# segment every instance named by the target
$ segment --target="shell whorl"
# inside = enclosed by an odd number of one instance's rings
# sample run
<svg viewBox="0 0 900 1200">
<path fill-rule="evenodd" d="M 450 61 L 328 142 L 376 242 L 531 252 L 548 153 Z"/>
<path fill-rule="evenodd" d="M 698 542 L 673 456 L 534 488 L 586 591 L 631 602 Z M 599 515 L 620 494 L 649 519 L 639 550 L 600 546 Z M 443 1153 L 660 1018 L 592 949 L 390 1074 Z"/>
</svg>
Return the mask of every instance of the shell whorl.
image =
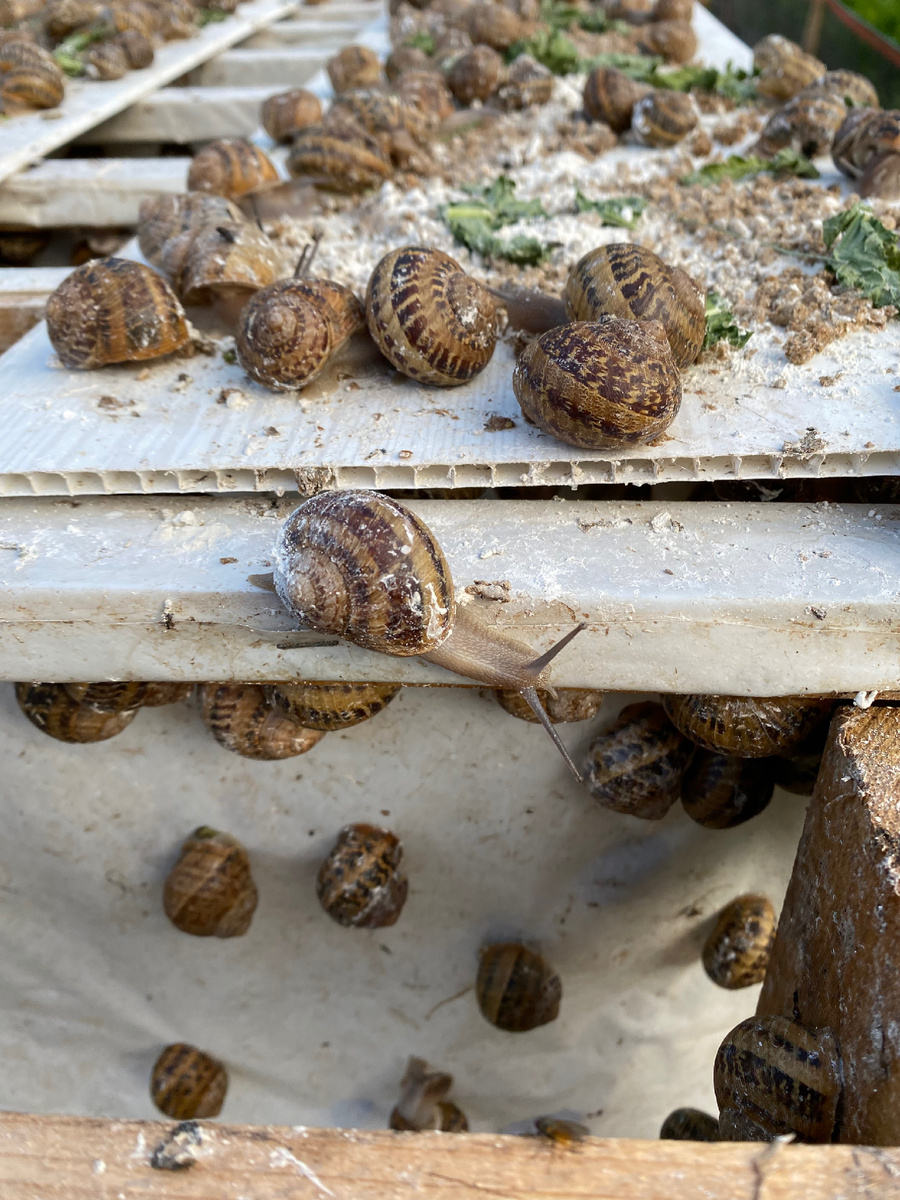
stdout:
<svg viewBox="0 0 900 1200">
<path fill-rule="evenodd" d="M 290 279 L 274 283 L 256 293 L 246 305 L 241 315 L 236 338 L 236 349 L 240 363 L 253 378 L 268 387 L 278 390 L 302 388 L 316 378 L 326 364 L 334 348 L 333 328 L 327 313 L 304 293 L 302 286 Z"/>
</svg>

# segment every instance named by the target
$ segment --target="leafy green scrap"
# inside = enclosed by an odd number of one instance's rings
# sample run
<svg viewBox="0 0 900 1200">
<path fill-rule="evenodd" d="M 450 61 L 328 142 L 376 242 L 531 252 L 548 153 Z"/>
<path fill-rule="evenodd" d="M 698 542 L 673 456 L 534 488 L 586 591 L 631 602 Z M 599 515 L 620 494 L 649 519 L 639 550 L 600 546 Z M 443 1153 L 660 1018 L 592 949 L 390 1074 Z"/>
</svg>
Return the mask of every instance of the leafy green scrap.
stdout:
<svg viewBox="0 0 900 1200">
<path fill-rule="evenodd" d="M 575 73 L 582 69 L 582 61 L 577 46 L 559 29 L 539 29 L 533 37 L 518 41 L 511 46 L 506 56 L 506 61 L 510 63 L 523 54 L 528 54 L 543 65 L 555 75 L 566 75 Z"/>
<path fill-rule="evenodd" d="M 577 213 L 593 213 L 601 216 L 602 225 L 632 229 L 636 228 L 640 217 L 647 206 L 648 202 L 645 198 L 639 196 L 613 197 L 597 200 L 590 200 L 576 187 L 575 200 L 575 209 Z"/>
<path fill-rule="evenodd" d="M 496 236 L 497 230 L 523 219 L 548 216 L 539 199 L 521 200 L 515 197 L 516 183 L 507 176 L 501 175 L 488 186 L 471 185 L 465 188 L 471 197 L 467 200 L 442 206 L 440 213 L 455 239 L 486 258 L 500 258 L 523 265 L 533 265 L 540 262 L 550 253 L 552 246 L 542 242 L 537 238 L 521 235 L 505 240 Z"/>
<path fill-rule="evenodd" d="M 752 335 L 752 331 L 741 331 L 733 315 L 722 296 L 711 290 L 706 297 L 706 330 L 703 345 L 705 351 L 719 342 L 724 341 L 737 348 L 743 347 Z"/>
<path fill-rule="evenodd" d="M 885 227 L 870 211 L 857 202 L 853 207 L 825 220 L 823 227 L 823 236 L 828 253 L 825 260 L 827 266 L 841 285 L 858 289 L 870 300 L 874 307 L 893 305 L 900 307 L 900 236 Z"/>
<path fill-rule="evenodd" d="M 84 52 L 93 44 L 102 40 L 108 35 L 109 30 L 105 27 L 86 30 L 72 34 L 58 45 L 53 52 L 54 60 L 66 76 L 76 78 L 82 76 L 85 71 L 83 56 Z"/>
<path fill-rule="evenodd" d="M 410 35 L 403 43 L 406 46 L 419 49 L 429 56 L 433 54 L 436 48 L 436 42 L 434 37 L 426 31 L 422 30 Z"/>
<path fill-rule="evenodd" d="M 732 155 L 722 162 L 707 163 L 701 168 L 682 177 L 680 181 L 682 185 L 717 183 L 726 178 L 737 181 L 755 176 L 761 173 L 786 174 L 813 179 L 819 178 L 819 172 L 812 162 L 803 155 L 790 148 L 781 148 L 772 159 L 753 156 Z"/>
</svg>

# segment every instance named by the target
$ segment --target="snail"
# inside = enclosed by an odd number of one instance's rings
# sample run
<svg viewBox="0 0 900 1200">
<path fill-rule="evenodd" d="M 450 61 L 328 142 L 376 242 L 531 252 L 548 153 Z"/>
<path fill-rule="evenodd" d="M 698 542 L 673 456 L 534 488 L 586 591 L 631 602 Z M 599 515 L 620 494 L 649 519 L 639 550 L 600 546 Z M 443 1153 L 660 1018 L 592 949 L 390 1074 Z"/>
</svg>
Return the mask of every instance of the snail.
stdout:
<svg viewBox="0 0 900 1200">
<path fill-rule="evenodd" d="M 657 0 L 652 12 L 652 16 L 654 21 L 674 20 L 691 22 L 693 14 L 694 0 Z"/>
<path fill-rule="evenodd" d="M 622 71 L 611 67 L 598 67 L 590 72 L 585 83 L 583 98 L 583 105 L 586 113 L 593 120 L 606 122 L 617 133 L 622 133 L 631 127 L 633 108 L 638 101 L 651 94 L 652 88 L 633 79 Z"/>
<path fill-rule="evenodd" d="M 781 149 L 792 148 L 811 158 L 827 152 L 846 117 L 848 103 L 858 107 L 878 107 L 877 93 L 869 81 L 862 76 L 850 71 L 834 71 L 827 73 L 814 83 L 804 88 L 773 113 L 767 122 L 752 152 L 764 157 L 772 157 Z"/>
<path fill-rule="evenodd" d="M 464 272 L 455 260 L 441 251 L 420 246 L 404 246 L 386 255 L 377 265 L 369 282 L 366 299 L 366 317 L 370 334 L 385 357 L 400 372 L 420 382 L 443 386 L 456 386 L 473 378 L 486 367 L 494 352 L 496 340 L 496 306 L 488 290 Z"/>
<path fill-rule="evenodd" d="M 182 249 L 184 254 L 178 280 L 180 298 L 188 305 L 211 304 L 222 321 L 232 330 L 241 316 L 248 299 L 275 281 L 282 270 L 281 256 L 266 234 L 256 226 L 241 220 L 200 227 L 192 232 L 177 249 L 176 255 L 180 260 Z M 165 256 L 165 267 L 170 266 L 169 257 Z"/>
<path fill-rule="evenodd" d="M 109 81 L 121 79 L 126 75 L 129 69 L 129 62 L 124 47 L 113 41 L 105 41 L 89 47 L 85 52 L 83 58 L 86 76 L 94 80 Z"/>
<path fill-rule="evenodd" d="M 348 45 L 327 61 L 326 67 L 334 92 L 338 94 L 354 88 L 375 86 L 382 81 L 382 69 L 378 55 L 368 48 L 357 45 Z"/>
<path fill-rule="evenodd" d="M 46 308 L 47 331 L 52 345 L 64 367 L 90 369 L 113 363 L 153 359 L 179 350 L 191 340 L 181 305 L 163 278 L 150 268 L 138 263 L 113 257 L 89 262 L 75 269 L 49 297 Z"/>
<path fill-rule="evenodd" d="M 859 192 L 863 197 L 872 196 L 887 200 L 900 198 L 900 176 L 896 168 L 896 161 L 900 152 L 900 110 L 885 110 L 856 108 L 850 110 L 834 138 L 832 154 L 836 166 L 848 177 L 860 180 Z"/>
<path fill-rule="evenodd" d="M 596 737 L 589 748 L 585 771 L 585 782 L 592 796 L 608 809 L 649 820 L 661 820 L 678 799 L 684 770 L 690 755 L 690 745 L 668 720 L 661 706 L 650 701 L 626 706 L 610 729 Z"/>
<path fill-rule="evenodd" d="M 476 995 L 481 1014 L 493 1025 L 507 1032 L 526 1032 L 557 1019 L 561 998 L 561 983 L 558 976 L 540 954 L 519 943 L 496 943 L 485 946 L 480 952 L 476 986 Z"/>
<path fill-rule="evenodd" d="M 742 758 L 758 758 L 787 753 L 801 742 L 830 711 L 832 704 L 830 700 L 814 697 L 759 698 L 695 695 L 666 695 L 663 702 L 668 716 L 683 734 L 705 749 Z"/>
<path fill-rule="evenodd" d="M 64 81 L 62 73 L 54 62 L 50 65 L 39 62 L 32 62 L 0 69 L 0 103 L 4 112 L 11 112 L 20 109 L 48 109 L 58 106 L 64 98 Z"/>
<path fill-rule="evenodd" d="M 764 896 L 747 894 L 737 897 L 722 909 L 717 918 L 715 926 L 703 946 L 702 961 L 704 969 L 711 980 L 722 988 L 734 990 L 761 983 L 764 979 L 775 938 L 776 916 L 771 902 Z"/>
<path fill-rule="evenodd" d="M 397 95 L 401 97 L 407 105 L 426 115 L 430 123 L 435 125 L 452 115 L 454 111 L 453 97 L 447 84 L 442 77 L 431 71 L 406 72 L 398 81 L 395 88 Z"/>
<path fill-rule="evenodd" d="M 145 685 L 147 689 L 142 703 L 142 707 L 158 707 L 183 702 L 189 699 L 194 689 L 194 683 L 150 682 Z"/>
<path fill-rule="evenodd" d="M 45 8 L 43 27 L 45 32 L 52 40 L 61 40 L 82 27 L 89 25 L 101 18 L 104 12 L 104 5 L 101 0 L 55 0 Z"/>
<path fill-rule="evenodd" d="M 361 928 L 381 928 L 393 925 L 399 917 L 407 897 L 408 881 L 399 866 L 403 853 L 399 839 L 392 832 L 367 824 L 360 823 L 344 826 L 333 847 L 322 863 L 317 876 L 316 893 L 324 911 L 342 926 Z"/>
<path fill-rule="evenodd" d="M 392 174 L 392 166 L 376 141 L 359 126 L 355 134 L 344 130 L 328 129 L 320 125 L 301 130 L 295 137 L 286 164 L 288 172 L 293 178 L 304 178 L 317 185 L 336 191 L 351 194 L 378 186 Z"/>
<path fill-rule="evenodd" d="M 690 94 L 666 89 L 655 89 L 647 95 L 637 100 L 632 110 L 631 127 L 639 143 L 649 147 L 666 148 L 677 144 L 697 127 L 700 115 L 696 103 Z"/>
<path fill-rule="evenodd" d="M 570 271 L 564 296 L 568 318 L 573 321 L 597 321 L 602 315 L 642 321 L 656 320 L 662 322 L 677 367 L 684 368 L 696 360 L 702 348 L 706 326 L 706 290 L 681 268 L 671 266 L 644 247 L 629 243 L 616 243 L 597 248 L 584 255 Z"/>
<path fill-rule="evenodd" d="M 287 716 L 305 728 L 327 731 L 346 729 L 365 721 L 381 712 L 401 690 L 400 685 L 373 683 L 279 683 L 270 688 L 271 701 Z"/>
<path fill-rule="evenodd" d="M 231 836 L 202 825 L 184 843 L 178 860 L 166 877 L 163 894 L 163 907 L 166 915 L 178 929 L 193 936 L 226 938 L 244 935 L 248 930 L 258 903 L 258 892 L 252 877 L 248 856 L 242 846 Z"/>
<path fill-rule="evenodd" d="M 827 69 L 824 63 L 805 51 L 793 41 L 778 34 L 771 34 L 760 40 L 753 48 L 753 68 L 759 72 L 755 87 L 760 94 L 779 101 L 786 101 L 823 76 Z"/>
<path fill-rule="evenodd" d="M 860 179 L 858 191 L 863 198 L 875 198 L 887 201 L 900 201 L 900 152 L 890 152 L 874 156 Z"/>
<path fill-rule="evenodd" d="M 426 142 L 428 134 L 436 122 L 430 114 L 408 103 L 399 95 L 371 89 L 358 89 L 344 93 L 335 100 L 324 122 L 326 128 L 351 131 L 361 128 L 377 142 L 383 153 L 400 166 L 424 165 L 424 157 L 420 147 Z"/>
<path fill-rule="evenodd" d="M 180 195 L 167 194 L 142 201 L 139 208 L 138 239 L 141 252 L 148 262 L 164 274 L 176 291 L 180 291 L 185 259 L 194 236 L 201 229 L 222 224 L 229 225 L 240 222 L 244 219 L 237 206 L 224 197 L 197 192 Z"/>
<path fill-rule="evenodd" d="M 460 104 L 469 107 L 475 100 L 485 101 L 494 93 L 507 76 L 502 57 L 497 51 L 486 45 L 479 45 L 457 58 L 447 73 L 447 83 L 452 94 Z"/>
<path fill-rule="evenodd" d="M 281 714 L 271 706 L 262 687 L 254 684 L 201 684 L 198 690 L 202 718 L 220 745 L 245 757 L 265 761 L 294 757 L 307 752 L 320 741 L 324 734 L 303 728 Z"/>
<path fill-rule="evenodd" d="M 281 143 L 289 142 L 297 131 L 320 122 L 322 114 L 322 106 L 318 97 L 308 89 L 297 88 L 268 97 L 263 103 L 261 109 L 261 122 L 265 130 L 274 141 Z"/>
<path fill-rule="evenodd" d="M 639 48 L 643 53 L 662 56 L 669 62 L 687 63 L 697 54 L 698 40 L 689 20 L 671 19 L 657 19 L 641 27 L 639 39 Z"/>
<path fill-rule="evenodd" d="M 199 11 L 189 0 L 161 0 L 156 6 L 160 17 L 160 24 L 159 31 L 164 40 L 172 40 L 192 37 L 197 29 L 197 15 Z"/>
<path fill-rule="evenodd" d="M 119 713 L 142 706 L 145 701 L 149 684 L 141 682 L 101 682 L 97 683 L 72 683 L 64 685 L 66 690 L 73 699 L 80 704 L 107 713 Z"/>
<path fill-rule="evenodd" d="M 517 362 L 513 374 L 513 389 L 526 419 L 567 444 L 592 450 L 645 445 L 668 429 L 681 405 L 682 385 L 663 325 L 657 320 L 637 321 L 605 316 L 594 322 L 575 322 L 552 329 L 528 345 Z"/>
<path fill-rule="evenodd" d="M 664 1140 L 685 1140 L 707 1142 L 719 1141 L 719 1124 L 718 1119 L 705 1112 L 691 1107 L 682 1107 L 675 1110 L 667 1116 L 661 1127 L 659 1137 Z"/>
<path fill-rule="evenodd" d="M 145 69 L 153 63 L 155 55 L 153 44 L 149 36 L 137 30 L 123 30 L 114 40 L 124 51 L 130 69 Z"/>
<path fill-rule="evenodd" d="M 523 54 L 518 57 L 508 69 L 505 82 L 500 85 L 494 94 L 494 101 L 498 107 L 507 111 L 516 111 L 547 103 L 551 99 L 553 84 L 553 75 L 548 69 L 529 55 Z"/>
<path fill-rule="evenodd" d="M 363 648 L 401 657 L 416 656 L 493 687 L 513 688 L 521 692 L 540 719 L 576 777 L 580 777 L 538 699 L 536 688 L 546 685 L 546 667 L 582 627 L 576 627 L 545 654 L 533 659 L 530 650 L 505 634 L 483 624 L 470 608 L 456 605 L 450 568 L 433 534 L 420 518 L 398 501 L 378 493 L 348 490 L 318 493 L 300 505 L 282 526 L 274 551 L 273 586 L 290 612 L 309 629 L 339 636 Z"/>
<path fill-rule="evenodd" d="M 154 1104 L 166 1115 L 179 1121 L 217 1116 L 222 1108 L 228 1084 L 227 1072 L 222 1064 L 194 1046 L 184 1043 L 176 1043 L 165 1047 L 157 1059 L 152 1071 L 150 1091 Z"/>
<path fill-rule="evenodd" d="M 435 36 L 435 43 L 429 66 L 430 69 L 446 74 L 457 58 L 471 50 L 473 45 L 472 40 L 467 31 L 459 25 L 449 25 Z M 462 18 L 463 22 L 469 9 L 466 5 Z"/>
<path fill-rule="evenodd" d="M 528 26 L 519 15 L 503 5 L 492 0 L 477 0 L 468 8 L 466 29 L 474 45 L 486 45 L 497 51 L 505 52 L 515 43 L 528 35 Z"/>
<path fill-rule="evenodd" d="M 842 1065 L 836 1036 L 826 1027 L 811 1029 L 782 1016 L 757 1015 L 741 1022 L 726 1037 L 717 1052 L 714 1069 L 715 1095 L 720 1108 L 721 1140 L 768 1140 L 792 1133 L 802 1142 L 831 1142 L 842 1092 Z"/>
<path fill-rule="evenodd" d="M 773 759 L 742 758 L 697 748 L 684 772 L 681 794 L 683 808 L 690 818 L 706 828 L 717 829 L 733 828 L 756 816 L 766 808 L 772 798 L 775 771 Z"/>
<path fill-rule="evenodd" d="M 775 783 L 779 787 L 793 794 L 809 796 L 813 794 L 829 732 L 829 721 L 823 721 L 812 730 L 789 754 L 776 756 L 770 760 Z"/>
<path fill-rule="evenodd" d="M 595 717 L 602 705 L 604 693 L 598 690 L 575 688 L 559 688 L 554 695 L 544 689 L 538 689 L 539 698 L 553 724 L 585 721 Z M 501 707 L 512 716 L 528 722 L 539 723 L 538 719 L 519 691 L 512 689 L 494 689 L 494 695 Z"/>
<path fill-rule="evenodd" d="M 81 704 L 70 695 L 65 685 L 56 683 L 16 683 L 16 698 L 20 708 L 36 727 L 57 740 L 72 743 L 88 743 L 106 740 L 122 732 L 133 720 L 137 713 L 136 708 L 114 713 L 103 712 L 89 705 Z"/>
<path fill-rule="evenodd" d="M 193 156 L 187 178 L 187 190 L 215 194 L 233 200 L 278 181 L 278 171 L 263 151 L 243 138 L 217 140 L 206 145 Z"/>
<path fill-rule="evenodd" d="M 452 1076 L 443 1072 L 431 1070 L 426 1060 L 413 1056 L 409 1058 L 401 1084 L 400 1099 L 390 1114 L 389 1125 L 391 1129 L 405 1131 L 439 1130 L 443 1132 L 463 1132 L 468 1130 L 468 1123 L 464 1114 L 456 1105 L 444 1099 L 454 1083 Z"/>
<path fill-rule="evenodd" d="M 404 74 L 413 71 L 429 71 L 433 70 L 431 59 L 421 48 L 410 45 L 401 45 L 393 50 L 388 56 L 384 65 L 385 76 L 390 83 L 395 84 L 401 79 Z"/>
</svg>

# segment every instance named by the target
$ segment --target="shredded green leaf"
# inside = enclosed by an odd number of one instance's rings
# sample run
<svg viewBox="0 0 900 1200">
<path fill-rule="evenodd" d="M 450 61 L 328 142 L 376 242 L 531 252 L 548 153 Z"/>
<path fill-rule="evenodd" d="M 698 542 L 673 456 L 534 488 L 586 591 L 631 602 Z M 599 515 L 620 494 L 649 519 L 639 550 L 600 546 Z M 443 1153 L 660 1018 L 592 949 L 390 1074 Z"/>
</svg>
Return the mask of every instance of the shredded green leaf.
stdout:
<svg viewBox="0 0 900 1200">
<path fill-rule="evenodd" d="M 430 55 L 434 53 L 436 46 L 435 38 L 428 31 L 421 30 L 412 34 L 404 41 L 403 45 L 422 50 L 425 54 Z"/>
<path fill-rule="evenodd" d="M 236 350 L 233 348 L 229 348 L 223 351 L 222 356 L 224 361 L 229 364 L 234 364 L 237 360 Z"/>
<path fill-rule="evenodd" d="M 710 163 L 682 177 L 680 183 L 686 186 L 699 183 L 706 184 L 716 183 L 726 178 L 739 180 L 755 176 L 764 172 L 776 174 L 789 174 L 804 178 L 819 179 L 819 172 L 809 159 L 790 148 L 781 148 L 771 160 L 755 156 L 730 155 L 725 161 Z"/>
<path fill-rule="evenodd" d="M 603 225 L 630 229 L 634 229 L 648 202 L 645 198 L 636 196 L 607 198 L 595 201 L 584 196 L 580 189 L 576 188 L 575 201 L 575 209 L 577 213 L 594 213 L 600 215 Z"/>
<path fill-rule="evenodd" d="M 539 29 L 533 37 L 514 43 L 507 53 L 505 60 L 509 63 L 523 54 L 528 54 L 558 76 L 571 74 L 583 69 L 583 63 L 576 45 L 558 29 Z"/>
<path fill-rule="evenodd" d="M 539 199 L 519 200 L 515 197 L 516 183 L 509 177 L 502 174 L 488 186 L 468 185 L 462 189 L 474 198 L 466 206 L 471 208 L 479 204 L 492 223 L 492 228 L 496 229 L 524 218 L 548 216 Z"/>
<path fill-rule="evenodd" d="M 746 103 L 756 97 L 755 78 L 742 69 L 734 68 L 729 61 L 723 71 L 713 68 L 689 64 L 681 67 L 667 68 L 663 59 L 658 56 L 618 54 L 613 53 L 598 55 L 582 61 L 579 69 L 586 71 L 599 67 L 610 67 L 620 70 L 637 81 L 657 87 L 688 92 L 694 90 L 712 92 L 729 98 L 738 103 Z"/>
<path fill-rule="evenodd" d="M 563 0 L 543 0 L 541 7 L 541 21 L 551 29 L 566 32 L 574 25 L 587 32 L 600 33 L 615 31 L 620 32 L 630 31 L 633 27 L 626 22 L 610 18 L 599 8 L 586 11 Z"/>
<path fill-rule="evenodd" d="M 738 348 L 743 347 L 752 335 L 752 331 L 742 331 L 737 324 L 733 314 L 722 297 L 714 291 L 707 293 L 706 306 L 706 331 L 703 344 L 704 351 L 722 340 Z"/>
<path fill-rule="evenodd" d="M 109 34 L 109 29 L 105 25 L 95 28 L 74 33 L 60 43 L 53 52 L 53 56 L 58 66 L 67 76 L 75 78 L 84 74 L 85 67 L 82 55 L 91 45 L 104 39 Z"/>
<path fill-rule="evenodd" d="M 203 8 L 198 11 L 197 22 L 201 28 L 210 24 L 220 22 L 226 20 L 230 14 L 220 9 L 208 8 Z"/>
<path fill-rule="evenodd" d="M 543 260 L 553 248 L 536 238 L 520 235 L 507 241 L 496 237 L 496 231 L 522 219 L 548 216 L 539 199 L 524 201 L 515 199 L 515 182 L 502 174 L 490 186 L 471 185 L 463 189 L 470 193 L 471 199 L 443 206 L 439 211 L 457 241 L 488 258 L 502 258 L 516 263 L 534 264 Z"/>
<path fill-rule="evenodd" d="M 827 219 L 823 225 L 823 236 L 828 253 L 825 264 L 834 274 L 839 284 L 859 289 L 876 308 L 890 305 L 900 306 L 900 237 L 888 229 L 867 209 L 857 202 L 852 208 Z"/>
</svg>

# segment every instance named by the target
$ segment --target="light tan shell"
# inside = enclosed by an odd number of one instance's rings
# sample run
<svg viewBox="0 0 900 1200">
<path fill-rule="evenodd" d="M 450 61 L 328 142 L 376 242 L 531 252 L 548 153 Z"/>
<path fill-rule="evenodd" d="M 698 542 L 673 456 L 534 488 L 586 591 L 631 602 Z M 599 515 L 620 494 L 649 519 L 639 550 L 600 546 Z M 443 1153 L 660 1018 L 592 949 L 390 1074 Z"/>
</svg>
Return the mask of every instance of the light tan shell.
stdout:
<svg viewBox="0 0 900 1200">
<path fill-rule="evenodd" d="M 804 88 L 822 77 L 827 69 L 824 63 L 802 50 L 800 46 L 779 34 L 772 34 L 765 37 L 754 46 L 754 66 L 760 73 L 756 81 L 757 91 L 762 95 L 781 101 L 789 100 Z"/>
<path fill-rule="evenodd" d="M 54 683 L 16 683 L 16 698 L 21 710 L 38 729 L 57 740 L 70 743 L 91 743 L 105 740 L 122 732 L 133 720 L 137 713 L 136 708 L 116 713 L 105 713 L 91 706 L 78 703 L 68 692 L 65 685 Z"/>
<path fill-rule="evenodd" d="M 195 1047 L 185 1043 L 175 1043 L 164 1048 L 153 1067 L 150 1089 L 154 1104 L 167 1116 L 178 1121 L 215 1117 L 221 1111 L 228 1085 L 228 1077 L 224 1065 Z"/>
<path fill-rule="evenodd" d="M 269 691 L 274 704 L 290 718 L 306 728 L 328 731 L 346 729 L 368 720 L 382 711 L 401 690 L 401 685 L 374 683 L 323 683 L 302 682 L 274 684 Z"/>
<path fill-rule="evenodd" d="M 265 287 L 276 279 L 283 269 L 281 258 L 275 246 L 264 232 L 256 226 L 242 220 L 206 226 L 195 231 L 189 240 L 180 275 L 180 295 L 185 304 L 194 305 L 208 304 L 214 296 L 224 290 L 244 290 L 249 294 Z"/>
<path fill-rule="evenodd" d="M 95 683 L 71 683 L 64 685 L 68 693 L 78 703 L 108 713 L 119 713 L 142 706 L 145 702 L 149 685 L 143 682 L 97 682 Z"/>
<path fill-rule="evenodd" d="M 63 74 L 53 61 L 47 62 L 35 60 L 0 68 L 0 101 L 4 111 L 15 111 L 19 109 L 46 109 L 55 107 L 63 101 L 65 88 Z M 8 58 L 15 57 L 9 53 L 9 46 L 19 45 L 30 49 L 31 43 L 11 43 L 5 49 Z"/>
<path fill-rule="evenodd" d="M 787 753 L 801 742 L 829 714 L 833 701 L 814 697 L 757 698 L 699 695 L 666 695 L 663 704 L 669 717 L 684 735 L 705 749 L 744 758 L 756 758 Z"/>
<path fill-rule="evenodd" d="M 325 734 L 304 729 L 275 710 L 268 701 L 263 687 L 255 684 L 202 684 L 198 689 L 202 718 L 220 745 L 247 758 L 268 761 L 292 757 L 305 753 L 318 743 Z"/>
<path fill-rule="evenodd" d="M 188 191 L 197 191 L 223 196 L 233 200 L 278 181 L 278 172 L 266 154 L 255 145 L 241 138 L 216 140 L 194 154 L 188 173 L 187 184 Z"/>
<path fill-rule="evenodd" d="M 539 953 L 520 943 L 508 942 L 488 945 L 480 950 L 478 971 L 475 988 L 477 1001 L 483 1016 L 496 1027 L 509 1032 L 526 1032 L 555 1020 L 558 1015 L 562 992 L 560 978 Z"/>
<path fill-rule="evenodd" d="M 637 101 L 649 95 L 653 90 L 649 85 L 633 80 L 624 72 L 614 68 L 600 67 L 591 71 L 586 80 L 583 96 L 584 109 L 592 120 L 604 121 L 617 133 L 621 133 L 631 127 L 633 109 Z"/>
<path fill-rule="evenodd" d="M 484 101 L 489 98 L 505 79 L 505 70 L 502 57 L 497 51 L 486 45 L 479 45 L 461 56 L 454 62 L 447 75 L 447 82 L 450 90 L 459 103 L 465 106 L 471 105 L 476 100 Z"/>
<path fill-rule="evenodd" d="M 319 125 L 300 131 L 296 136 L 286 164 L 289 174 L 295 178 L 307 178 L 318 186 L 349 194 L 364 191 L 378 186 L 392 174 L 391 163 L 378 144 L 360 126 L 355 133 L 332 129 Z"/>
<path fill-rule="evenodd" d="M 689 21 L 674 19 L 666 19 L 652 21 L 641 28 L 638 48 L 651 55 L 660 55 L 670 62 L 679 63 L 689 62 L 697 53 L 698 39 Z"/>
<path fill-rule="evenodd" d="M 774 942 L 776 929 L 776 915 L 771 902 L 764 896 L 748 894 L 739 896 L 723 908 L 719 914 L 714 928 L 704 944 L 702 958 L 704 969 L 711 980 L 725 989 L 734 990 L 761 983 L 764 979 Z"/>
<path fill-rule="evenodd" d="M 427 117 L 430 123 L 435 125 L 449 117 L 454 111 L 453 97 L 447 84 L 441 76 L 431 71 L 411 71 L 404 74 L 399 80 L 395 89 L 397 93 L 405 102 Z"/>
<path fill-rule="evenodd" d="M 430 71 L 434 69 L 428 54 L 418 47 L 409 45 L 401 45 L 393 50 L 385 61 L 384 69 L 387 80 L 395 85 L 405 73 L 416 71 Z"/>
<path fill-rule="evenodd" d="M 166 194 L 142 201 L 139 210 L 138 239 L 141 252 L 148 262 L 162 271 L 177 290 L 180 286 L 180 276 L 193 235 L 200 229 L 222 223 L 229 224 L 243 220 L 240 208 L 224 197 L 195 192 L 180 195 Z"/>
<path fill-rule="evenodd" d="M 506 81 L 499 86 L 495 93 L 494 102 L 499 108 L 509 111 L 516 111 L 547 103 L 551 98 L 553 86 L 553 75 L 548 69 L 529 55 L 523 54 L 516 59 L 507 71 Z"/>
<path fill-rule="evenodd" d="M 382 79 L 381 64 L 377 54 L 366 47 L 358 45 L 348 45 L 327 61 L 326 68 L 336 95 L 354 88 L 363 88 L 377 85 Z"/>
<path fill-rule="evenodd" d="M 665 148 L 677 144 L 696 128 L 700 115 L 696 103 L 690 94 L 666 89 L 654 89 L 651 93 L 636 102 L 632 111 L 631 126 L 639 142 L 650 147 Z"/>
<path fill-rule="evenodd" d="M 550 692 L 540 689 L 538 693 L 552 723 L 571 723 L 592 719 L 601 708 L 604 695 L 602 691 L 579 688 L 558 688 L 554 697 Z M 538 718 L 519 692 L 511 689 L 495 689 L 494 694 L 501 707 L 512 716 L 531 723 L 539 723 Z"/>
<path fill-rule="evenodd" d="M 261 123 L 268 134 L 277 142 L 289 142 L 297 131 L 320 122 L 322 114 L 322 103 L 315 94 L 304 88 L 297 88 L 271 96 L 264 101 L 261 108 Z"/>
<path fill-rule="evenodd" d="M 249 929 L 258 901 L 258 892 L 252 877 L 249 860 L 245 850 L 234 838 L 209 827 L 199 827 L 183 844 L 179 858 L 166 878 L 163 893 L 163 907 L 167 916 L 178 929 L 193 936 L 227 938 L 241 936 Z"/>
<path fill-rule="evenodd" d="M 322 907 L 336 921 L 345 927 L 364 928 L 381 928 L 393 925 L 399 917 L 407 896 L 408 881 L 400 869 L 403 850 L 399 840 L 392 832 L 367 824 L 353 824 L 342 828 L 335 844 L 321 865 L 317 878 L 316 892 Z"/>
<path fill-rule="evenodd" d="M 477 0 L 469 8 L 466 28 L 474 45 L 484 44 L 498 51 L 506 51 L 515 42 L 527 35 L 528 27 L 514 11 L 493 0 Z"/>
<path fill-rule="evenodd" d="M 604 807 L 647 820 L 662 819 L 679 797 L 683 773 L 691 754 L 691 746 L 672 725 L 658 703 L 642 702 L 626 706 L 610 729 L 598 735 L 589 748 L 585 772 L 585 783 L 592 796 Z"/>
</svg>

